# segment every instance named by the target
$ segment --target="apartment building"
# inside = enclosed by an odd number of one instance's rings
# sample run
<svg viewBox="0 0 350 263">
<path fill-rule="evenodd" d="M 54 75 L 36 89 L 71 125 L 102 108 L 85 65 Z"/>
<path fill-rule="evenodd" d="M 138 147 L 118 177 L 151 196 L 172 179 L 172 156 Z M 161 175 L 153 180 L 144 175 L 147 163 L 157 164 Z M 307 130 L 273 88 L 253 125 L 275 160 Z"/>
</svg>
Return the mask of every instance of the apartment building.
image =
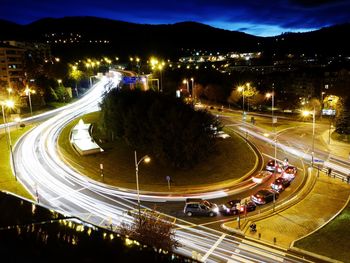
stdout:
<svg viewBox="0 0 350 263">
<path fill-rule="evenodd" d="M 24 57 L 25 49 L 5 44 L 0 43 L 0 88 L 2 92 L 9 88 L 15 89 L 19 89 L 23 85 L 23 81 L 25 76 L 24 69 Z"/>
</svg>

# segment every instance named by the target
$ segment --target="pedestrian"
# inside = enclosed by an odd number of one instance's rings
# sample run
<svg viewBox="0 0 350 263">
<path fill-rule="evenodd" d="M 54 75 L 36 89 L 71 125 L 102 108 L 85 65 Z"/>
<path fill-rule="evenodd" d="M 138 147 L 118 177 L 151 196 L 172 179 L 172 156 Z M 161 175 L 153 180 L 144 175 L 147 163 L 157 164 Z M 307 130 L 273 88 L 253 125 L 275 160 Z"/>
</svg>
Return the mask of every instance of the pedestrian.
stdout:
<svg viewBox="0 0 350 263">
<path fill-rule="evenodd" d="M 328 168 L 327 173 L 328 176 L 331 176 L 332 170 L 331 168 Z"/>
</svg>

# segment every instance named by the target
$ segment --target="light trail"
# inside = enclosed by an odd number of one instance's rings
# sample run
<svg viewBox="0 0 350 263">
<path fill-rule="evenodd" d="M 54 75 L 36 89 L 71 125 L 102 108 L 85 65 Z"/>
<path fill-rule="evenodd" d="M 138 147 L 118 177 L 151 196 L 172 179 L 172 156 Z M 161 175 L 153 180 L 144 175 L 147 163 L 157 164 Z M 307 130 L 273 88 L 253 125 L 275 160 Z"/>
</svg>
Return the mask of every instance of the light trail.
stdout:
<svg viewBox="0 0 350 263">
<path fill-rule="evenodd" d="M 17 167 L 17 176 L 22 183 L 34 197 L 38 198 L 39 202 L 50 208 L 75 216 L 87 222 L 104 227 L 111 225 L 115 227 L 122 222 L 130 223 L 134 220 L 127 212 L 136 209 L 137 204 L 129 199 L 136 199 L 136 191 L 126 191 L 94 181 L 78 173 L 61 160 L 57 147 L 57 141 L 60 131 L 72 120 L 86 113 L 98 110 L 98 105 L 104 93 L 120 83 L 120 73 L 112 72 L 113 80 L 106 78 L 101 79 L 85 96 L 78 101 L 67 106 L 51 115 L 50 113 L 30 118 L 30 120 L 39 120 L 48 116 L 53 116 L 48 120 L 42 123 L 27 133 L 19 140 L 14 149 L 14 156 Z M 243 262 L 249 261 L 254 262 L 273 262 L 271 258 L 282 258 L 279 254 L 272 251 L 267 247 L 264 249 L 256 247 L 252 244 L 246 245 L 239 249 L 239 253 L 235 251 L 241 243 L 241 239 L 228 235 L 223 236 L 223 233 L 204 226 L 200 226 L 178 219 L 177 224 L 176 236 L 180 241 L 182 246 L 176 251 L 191 258 L 193 251 L 199 252 L 202 256 L 206 255 L 206 262 L 213 262 L 232 261 L 231 255 L 235 255 L 235 259 L 241 258 Z M 187 197 L 171 196 L 141 195 L 142 200 L 183 200 Z M 205 198 L 224 196 L 228 193 L 224 191 L 216 191 L 209 194 L 198 195 Z M 168 219 L 173 223 L 174 218 L 161 214 Z M 261 255 L 262 249 L 269 257 Z M 292 261 L 288 259 L 284 262 L 299 262 L 303 261 Z M 251 181 L 246 186 L 251 187 Z M 191 227 L 180 228 L 188 225 Z"/>
</svg>

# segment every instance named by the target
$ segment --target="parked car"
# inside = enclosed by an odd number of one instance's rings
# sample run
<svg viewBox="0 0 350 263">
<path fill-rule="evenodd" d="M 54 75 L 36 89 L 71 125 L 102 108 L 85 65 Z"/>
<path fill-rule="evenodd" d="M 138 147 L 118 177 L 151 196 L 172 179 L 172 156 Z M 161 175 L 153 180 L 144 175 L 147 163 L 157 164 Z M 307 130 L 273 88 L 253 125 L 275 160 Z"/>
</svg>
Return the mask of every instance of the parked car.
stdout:
<svg viewBox="0 0 350 263">
<path fill-rule="evenodd" d="M 271 185 L 271 188 L 276 191 L 279 192 L 281 192 L 290 185 L 291 181 L 283 177 L 279 177 L 281 178 L 277 178 Z"/>
<path fill-rule="evenodd" d="M 269 172 L 274 172 L 277 165 L 277 169 L 276 172 L 281 173 L 283 169 L 283 163 L 282 163 L 278 161 L 276 162 L 276 166 L 275 164 L 275 160 L 272 160 L 272 159 L 268 161 L 266 165 L 266 170 L 271 171 Z"/>
<path fill-rule="evenodd" d="M 297 173 L 297 168 L 293 166 L 289 165 L 290 166 L 287 166 L 284 170 L 282 174 L 282 177 L 287 179 L 289 180 L 293 180 L 295 177 Z"/>
<path fill-rule="evenodd" d="M 219 210 L 218 206 L 215 204 L 205 200 L 192 201 L 190 200 L 190 201 L 185 203 L 184 212 L 187 216 L 197 215 L 198 216 L 215 216 L 218 214 Z"/>
<path fill-rule="evenodd" d="M 248 212 L 253 211 L 256 209 L 256 205 L 254 202 L 250 201 L 246 202 L 242 202 L 242 200 L 231 200 L 226 203 L 219 206 L 219 212 L 224 215 L 236 215 L 240 213 Z"/>
<path fill-rule="evenodd" d="M 279 195 L 278 193 L 272 190 L 268 189 L 264 189 L 260 190 L 255 194 L 251 196 L 252 201 L 257 204 L 265 204 L 273 201 L 274 198 L 277 199 Z"/>
<path fill-rule="evenodd" d="M 255 184 L 260 184 L 266 180 L 271 177 L 272 173 L 273 172 L 267 171 L 261 171 L 259 172 L 252 177 L 253 182 L 257 183 Z"/>
</svg>

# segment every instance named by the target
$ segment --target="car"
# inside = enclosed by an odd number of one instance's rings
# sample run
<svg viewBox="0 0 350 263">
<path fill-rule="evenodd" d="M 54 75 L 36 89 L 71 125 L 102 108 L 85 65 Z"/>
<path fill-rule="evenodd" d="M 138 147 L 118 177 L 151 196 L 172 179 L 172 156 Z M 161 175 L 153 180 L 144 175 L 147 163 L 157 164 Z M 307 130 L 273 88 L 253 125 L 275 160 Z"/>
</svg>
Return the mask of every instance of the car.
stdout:
<svg viewBox="0 0 350 263">
<path fill-rule="evenodd" d="M 272 172 L 268 171 L 261 171 L 259 172 L 252 177 L 252 181 L 257 184 L 260 184 L 272 176 Z"/>
<path fill-rule="evenodd" d="M 227 139 L 225 138 L 229 138 L 232 137 L 228 134 L 222 131 L 217 131 L 219 132 L 215 133 L 216 138 Z"/>
<path fill-rule="evenodd" d="M 297 168 L 293 166 L 290 165 L 288 166 L 284 169 L 282 173 L 282 177 L 287 179 L 289 180 L 293 180 L 295 177 L 297 173 Z"/>
<path fill-rule="evenodd" d="M 256 209 L 256 205 L 254 202 L 247 200 L 249 201 L 237 200 L 231 200 L 226 203 L 219 206 L 219 212 L 224 215 L 238 215 L 239 213 L 243 213 L 253 211 Z"/>
<path fill-rule="evenodd" d="M 283 191 L 286 188 L 290 185 L 291 181 L 283 177 L 279 177 L 281 178 L 277 178 L 271 185 L 271 188 L 276 191 L 279 192 Z"/>
<path fill-rule="evenodd" d="M 266 170 L 272 172 L 274 172 L 276 167 L 275 166 L 275 160 L 272 159 L 268 161 L 266 165 Z M 277 168 L 276 172 L 281 173 L 283 169 L 283 163 L 282 163 L 278 161 L 277 162 Z"/>
<path fill-rule="evenodd" d="M 184 212 L 187 216 L 191 216 L 195 215 L 200 216 L 208 216 L 212 217 L 217 215 L 219 211 L 219 209 L 217 205 L 208 201 L 204 200 L 200 200 L 196 201 L 188 200 L 190 201 L 185 203 Z"/>
<path fill-rule="evenodd" d="M 268 189 L 264 189 L 260 190 L 255 194 L 251 196 L 251 200 L 256 204 L 260 204 L 259 205 L 268 203 L 273 201 L 273 200 L 278 198 L 279 194 L 276 192 L 272 190 Z"/>
</svg>

